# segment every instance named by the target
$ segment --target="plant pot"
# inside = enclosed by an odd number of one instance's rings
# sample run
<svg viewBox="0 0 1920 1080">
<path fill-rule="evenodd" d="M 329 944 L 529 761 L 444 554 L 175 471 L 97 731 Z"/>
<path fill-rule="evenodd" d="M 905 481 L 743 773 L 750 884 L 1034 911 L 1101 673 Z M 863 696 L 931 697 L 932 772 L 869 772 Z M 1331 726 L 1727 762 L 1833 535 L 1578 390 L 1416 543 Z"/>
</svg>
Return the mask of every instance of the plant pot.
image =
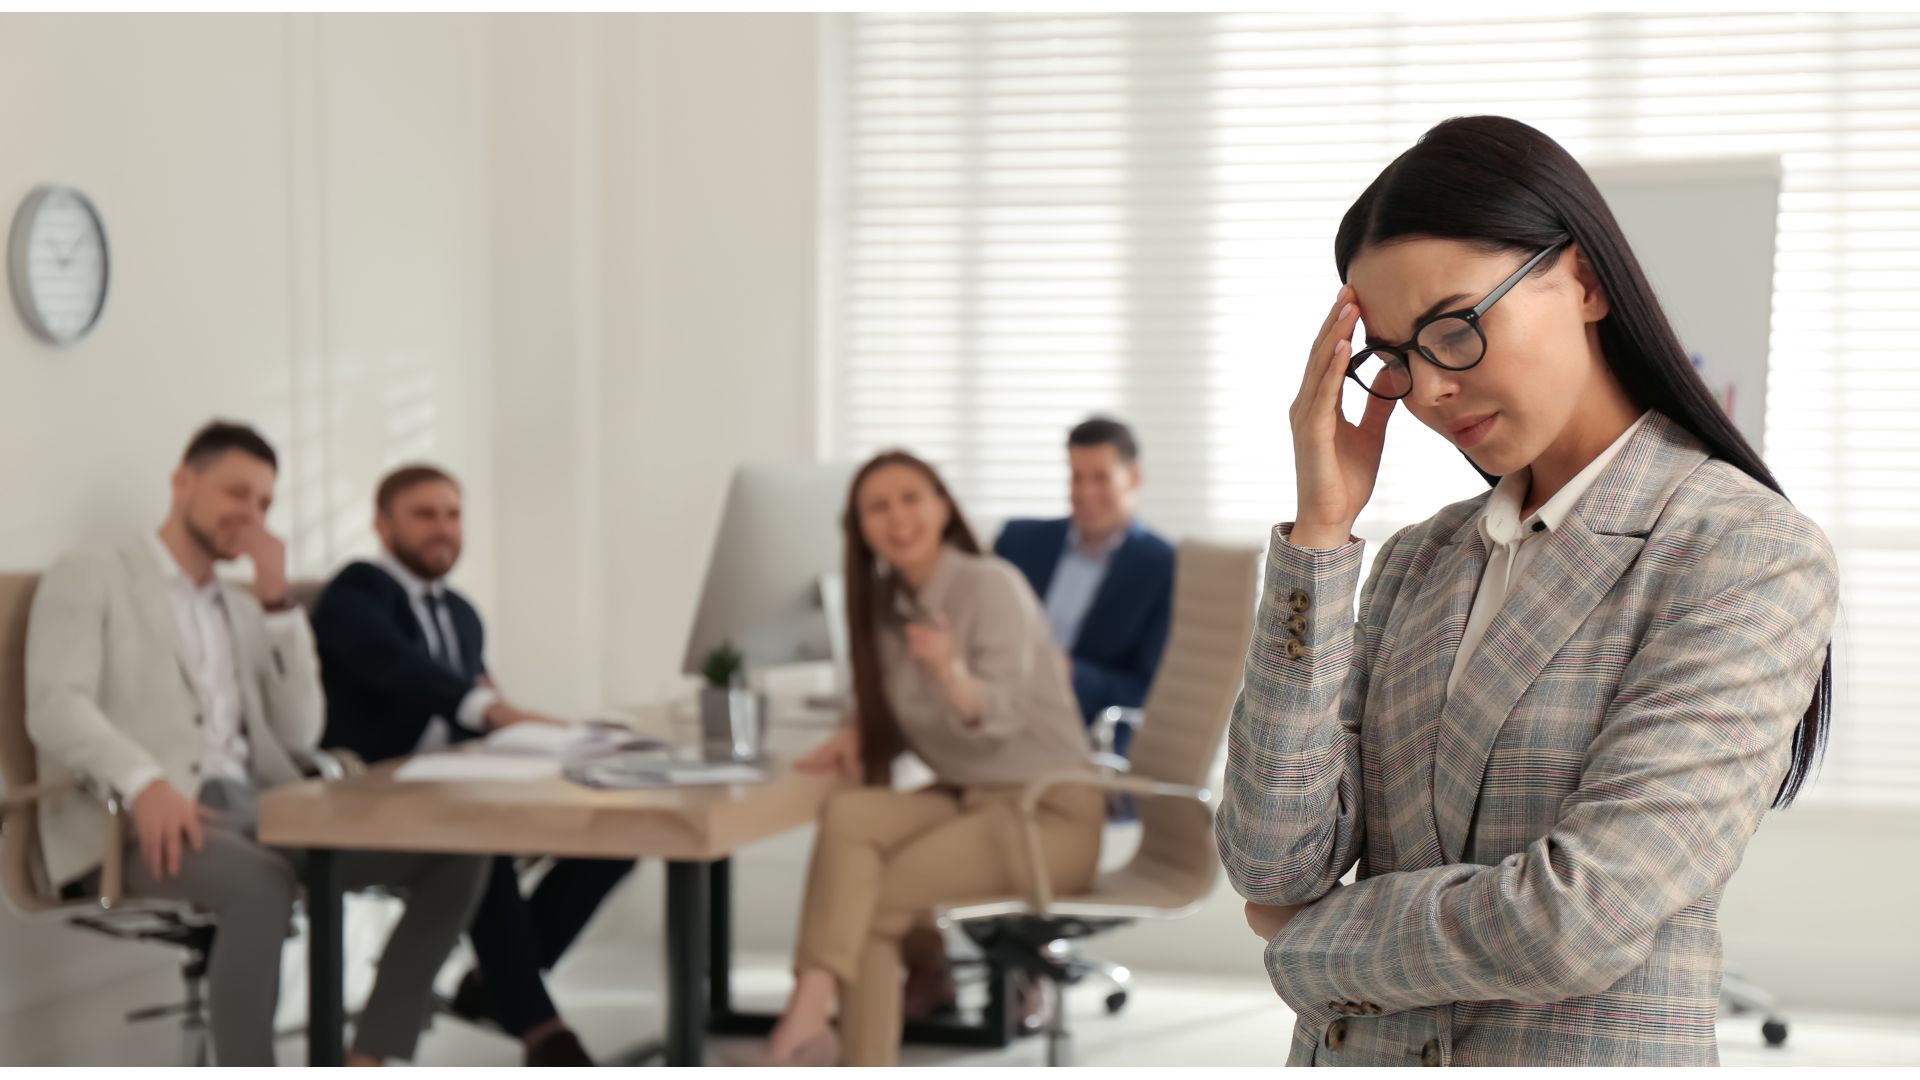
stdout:
<svg viewBox="0 0 1920 1080">
<path fill-rule="evenodd" d="M 707 687 L 700 692 L 701 737 L 703 757 L 709 761 L 756 761 L 762 756 L 767 712 L 765 696 L 743 688 L 723 688 Z"/>
</svg>

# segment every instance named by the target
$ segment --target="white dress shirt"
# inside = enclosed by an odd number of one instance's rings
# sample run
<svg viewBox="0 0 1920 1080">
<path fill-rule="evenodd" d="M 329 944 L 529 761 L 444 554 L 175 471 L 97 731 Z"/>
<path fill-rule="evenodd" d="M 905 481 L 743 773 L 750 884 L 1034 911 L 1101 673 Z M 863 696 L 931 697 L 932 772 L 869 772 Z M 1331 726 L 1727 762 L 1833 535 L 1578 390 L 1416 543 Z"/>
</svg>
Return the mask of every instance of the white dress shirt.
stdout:
<svg viewBox="0 0 1920 1080">
<path fill-rule="evenodd" d="M 445 602 L 447 590 L 443 580 L 425 581 L 388 552 L 383 552 L 378 565 L 406 589 L 412 609 L 426 637 L 430 653 L 451 668 L 462 670 L 462 658 L 458 637 Z M 475 732 L 486 732 L 486 712 L 500 699 L 495 690 L 476 685 L 462 700 L 454 718 L 462 727 Z M 436 716 L 431 718 L 414 752 L 421 753 L 443 749 L 451 742 L 451 731 L 446 718 Z M 440 618 L 436 619 L 427 598 L 431 595 L 439 599 Z"/>
<path fill-rule="evenodd" d="M 1561 526 L 1573 508 L 1650 415 L 1645 412 L 1608 447 L 1524 521 L 1518 515 L 1531 484 L 1530 469 L 1520 469 L 1500 479 L 1477 523 L 1489 554 L 1447 685 L 1450 697 L 1491 622 L 1504 603 L 1514 582 L 1519 580 L 1551 533 Z"/>
</svg>

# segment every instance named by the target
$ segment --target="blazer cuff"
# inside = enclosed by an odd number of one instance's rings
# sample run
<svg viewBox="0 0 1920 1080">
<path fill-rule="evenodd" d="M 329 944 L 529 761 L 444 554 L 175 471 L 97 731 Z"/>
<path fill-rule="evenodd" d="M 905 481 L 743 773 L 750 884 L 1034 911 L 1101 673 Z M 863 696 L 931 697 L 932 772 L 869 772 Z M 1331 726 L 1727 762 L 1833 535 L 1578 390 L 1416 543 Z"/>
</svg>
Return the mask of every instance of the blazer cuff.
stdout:
<svg viewBox="0 0 1920 1080">
<path fill-rule="evenodd" d="M 163 770 L 154 765 L 144 765 L 136 769 L 129 770 L 122 776 L 114 778 L 110 783 L 129 810 L 138 796 L 150 783 L 163 778 Z"/>
<path fill-rule="evenodd" d="M 1276 671 L 1294 674 L 1287 682 L 1311 683 L 1315 675 L 1330 676 L 1343 682 L 1351 655 L 1354 606 L 1363 567 L 1364 542 L 1354 537 L 1336 549 L 1309 549 L 1296 547 L 1288 540 L 1293 524 L 1289 522 L 1275 526 L 1270 541 L 1265 581 L 1257 628 L 1257 643 L 1273 652 L 1269 659 Z"/>
</svg>

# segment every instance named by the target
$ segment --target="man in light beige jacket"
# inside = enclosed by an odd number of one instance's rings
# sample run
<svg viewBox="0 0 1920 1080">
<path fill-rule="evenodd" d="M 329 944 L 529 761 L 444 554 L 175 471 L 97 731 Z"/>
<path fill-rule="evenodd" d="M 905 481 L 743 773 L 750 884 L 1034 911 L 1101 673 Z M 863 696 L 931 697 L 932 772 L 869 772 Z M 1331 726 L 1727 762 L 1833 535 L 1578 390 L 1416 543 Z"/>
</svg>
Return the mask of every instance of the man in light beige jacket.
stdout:
<svg viewBox="0 0 1920 1080">
<path fill-rule="evenodd" d="M 27 648 L 28 722 L 41 774 L 52 788 L 72 779 L 81 786 L 42 807 L 44 849 L 49 875 L 60 885 L 87 880 L 98 870 L 108 796 L 132 807 L 127 880 L 129 893 L 186 900 L 213 913 L 218 925 L 208 973 L 215 1056 L 220 1065 L 272 1065 L 281 950 L 299 890 L 299 854 L 260 846 L 254 831 L 257 791 L 301 778 L 296 762 L 316 746 L 325 716 L 312 633 L 288 595 L 284 545 L 264 528 L 277 474 L 277 457 L 263 438 L 243 426 L 214 422 L 195 435 L 172 478 L 172 509 L 158 533 L 71 554 L 47 572 L 34 598 Z M 380 883 L 405 893 L 408 908 L 389 942 L 350 1057 L 358 1063 L 409 1057 L 427 1017 L 433 978 L 477 904 L 486 866 L 482 858 L 357 853 L 342 862 L 348 887 Z M 215 564 L 247 555 L 256 569 L 251 590 L 216 579 Z"/>
</svg>

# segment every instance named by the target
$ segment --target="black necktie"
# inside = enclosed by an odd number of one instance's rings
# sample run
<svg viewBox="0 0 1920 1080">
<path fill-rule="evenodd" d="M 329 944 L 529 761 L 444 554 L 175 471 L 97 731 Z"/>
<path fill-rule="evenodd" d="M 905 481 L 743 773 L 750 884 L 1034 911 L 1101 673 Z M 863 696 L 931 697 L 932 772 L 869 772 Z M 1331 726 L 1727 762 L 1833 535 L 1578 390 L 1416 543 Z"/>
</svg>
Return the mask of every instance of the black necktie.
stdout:
<svg viewBox="0 0 1920 1080">
<path fill-rule="evenodd" d="M 429 649 L 442 665 L 458 673 L 460 669 L 454 654 L 453 644 L 448 638 L 452 631 L 452 623 L 448 615 L 444 596 L 437 591 L 430 590 L 426 597 L 428 609 L 432 624 L 431 644 L 438 647 Z"/>
</svg>

